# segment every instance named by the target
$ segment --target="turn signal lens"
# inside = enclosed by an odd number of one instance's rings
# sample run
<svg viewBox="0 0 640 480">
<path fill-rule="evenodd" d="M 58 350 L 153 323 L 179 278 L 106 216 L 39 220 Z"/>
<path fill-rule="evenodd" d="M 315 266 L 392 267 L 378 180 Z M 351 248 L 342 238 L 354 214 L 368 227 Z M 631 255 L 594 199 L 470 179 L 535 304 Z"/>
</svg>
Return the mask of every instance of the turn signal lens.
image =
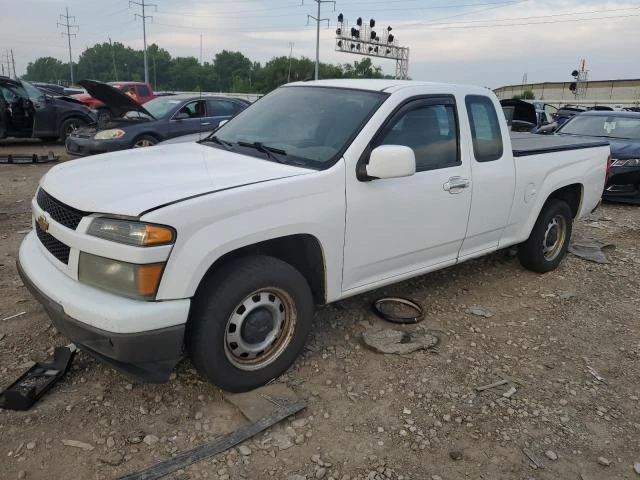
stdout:
<svg viewBox="0 0 640 480">
<path fill-rule="evenodd" d="M 149 245 L 168 244 L 173 242 L 173 229 L 154 225 L 145 225 L 145 233 L 143 241 L 143 245 Z"/>
<path fill-rule="evenodd" d="M 145 265 L 138 265 L 136 271 L 136 285 L 138 294 L 142 297 L 151 297 L 155 296 L 162 274 L 164 264 L 149 264 Z"/>
</svg>

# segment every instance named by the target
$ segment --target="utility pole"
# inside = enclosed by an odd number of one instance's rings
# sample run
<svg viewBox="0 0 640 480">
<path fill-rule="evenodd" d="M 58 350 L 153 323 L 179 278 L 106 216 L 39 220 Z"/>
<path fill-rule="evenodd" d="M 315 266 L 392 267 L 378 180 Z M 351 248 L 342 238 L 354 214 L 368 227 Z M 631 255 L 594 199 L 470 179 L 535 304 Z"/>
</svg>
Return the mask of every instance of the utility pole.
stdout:
<svg viewBox="0 0 640 480">
<path fill-rule="evenodd" d="M 290 48 L 289 63 L 288 72 L 288 76 L 287 83 L 289 83 L 291 78 L 291 74 L 292 58 L 292 53 L 294 45 L 295 45 L 294 42 L 289 42 Z"/>
<path fill-rule="evenodd" d="M 153 21 L 153 16 L 146 15 L 145 10 L 146 7 L 154 7 L 157 11 L 157 5 L 153 4 L 145 3 L 145 0 L 140 0 L 140 2 L 132 0 L 129 0 L 129 8 L 133 5 L 140 6 L 142 10 L 142 14 L 134 14 L 134 18 L 139 17 L 141 18 L 143 27 L 143 51 L 144 67 L 145 83 L 149 84 L 149 77 L 147 55 L 146 30 L 146 19 L 149 18 Z"/>
<path fill-rule="evenodd" d="M 319 53 L 320 31 L 320 23 L 326 21 L 328 27 L 330 20 L 327 18 L 321 18 L 321 8 L 322 4 L 327 3 L 332 3 L 335 11 L 336 1 L 334 0 L 313 0 L 317 5 L 317 18 L 311 15 L 307 15 L 307 24 L 309 24 L 309 19 L 313 19 L 316 23 L 316 51 L 315 74 L 315 80 L 318 80 L 319 76 Z M 304 5 L 304 0 L 302 0 L 302 5 Z"/>
<path fill-rule="evenodd" d="M 75 23 L 75 16 L 69 16 L 68 7 L 66 9 L 66 14 L 60 14 L 60 20 L 64 19 L 66 21 L 63 23 L 58 22 L 56 26 L 62 27 L 66 27 L 67 33 L 61 32 L 62 37 L 66 35 L 68 37 L 69 59 L 70 72 L 71 84 L 75 83 L 74 82 L 73 65 L 71 45 L 71 36 L 77 37 L 75 33 L 71 33 L 72 28 L 79 30 L 79 26 L 71 23 L 70 22 L 72 19 Z"/>
<path fill-rule="evenodd" d="M 6 75 L 8 77 L 12 76 L 11 75 L 10 61 L 9 50 L 7 49 L 3 55 L 3 56 L 6 61 L 7 72 Z M 3 73 L 4 75 L 4 63 L 2 63 L 2 67 Z"/>
<path fill-rule="evenodd" d="M 111 38 L 109 36 L 109 41 L 111 48 L 113 65 L 114 75 L 115 81 L 118 81 L 118 77 L 116 64 L 115 51 L 112 42 Z"/>
<path fill-rule="evenodd" d="M 18 78 L 16 73 L 15 66 L 15 61 L 13 51 L 11 48 L 11 60 L 13 68 L 13 78 L 16 79 Z"/>
<path fill-rule="evenodd" d="M 202 67 L 202 60 L 203 42 L 203 36 L 204 35 L 200 34 L 200 62 L 199 62 Z"/>
</svg>

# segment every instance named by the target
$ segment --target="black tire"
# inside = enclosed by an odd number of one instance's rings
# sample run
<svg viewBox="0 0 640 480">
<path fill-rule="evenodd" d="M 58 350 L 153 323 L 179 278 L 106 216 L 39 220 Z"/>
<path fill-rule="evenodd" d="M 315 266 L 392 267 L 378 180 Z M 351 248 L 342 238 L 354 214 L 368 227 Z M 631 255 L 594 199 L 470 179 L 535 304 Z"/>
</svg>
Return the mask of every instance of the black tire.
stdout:
<svg viewBox="0 0 640 480">
<path fill-rule="evenodd" d="M 156 145 L 160 141 L 155 137 L 151 135 L 145 134 L 136 137 L 132 145 L 132 148 L 142 148 Z"/>
<path fill-rule="evenodd" d="M 62 143 L 66 142 L 67 137 L 71 134 L 73 130 L 87 126 L 88 124 L 87 122 L 79 118 L 71 117 L 62 122 L 59 129 L 59 138 Z"/>
<path fill-rule="evenodd" d="M 292 266 L 276 258 L 256 255 L 232 261 L 204 280 L 194 298 L 186 333 L 186 347 L 193 364 L 201 375 L 224 390 L 235 392 L 242 392 L 254 389 L 281 375 L 291 366 L 302 350 L 311 328 L 314 308 L 313 296 L 305 277 Z M 243 308 L 249 302 L 273 303 L 272 296 L 283 305 L 284 311 L 278 306 L 276 314 L 269 313 L 266 321 L 263 313 L 269 309 L 260 306 Z M 242 347 L 235 343 L 233 335 L 239 338 L 238 343 L 264 349 L 254 358 L 242 358 Z M 253 331 L 249 319 L 270 322 L 271 331 L 266 334 L 264 324 L 253 323 Z M 265 348 L 263 342 L 268 340 L 273 332 L 275 339 Z M 262 335 L 266 337 L 246 339 L 252 335 Z M 244 315 L 244 320 L 238 325 L 236 319 Z M 250 326 L 245 332 L 245 322 Z"/>
<path fill-rule="evenodd" d="M 535 224 L 527 241 L 520 245 L 518 254 L 520 262 L 524 267 L 535 272 L 544 273 L 556 269 L 566 254 L 571 236 L 573 219 L 571 209 L 567 203 L 558 199 L 550 199 L 544 206 Z"/>
</svg>

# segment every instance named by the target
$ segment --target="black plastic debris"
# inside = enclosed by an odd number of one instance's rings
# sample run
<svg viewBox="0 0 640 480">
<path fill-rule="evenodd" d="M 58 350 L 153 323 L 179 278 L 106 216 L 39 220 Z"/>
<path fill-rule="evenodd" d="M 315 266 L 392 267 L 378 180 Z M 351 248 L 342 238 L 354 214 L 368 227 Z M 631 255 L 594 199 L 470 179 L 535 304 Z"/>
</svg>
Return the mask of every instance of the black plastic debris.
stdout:
<svg viewBox="0 0 640 480">
<path fill-rule="evenodd" d="M 22 375 L 11 385 L 4 391 L 0 393 L 0 408 L 12 410 L 27 411 L 49 390 L 66 374 L 77 351 L 75 345 L 71 344 L 65 347 L 55 347 L 53 362 L 49 363 L 39 362 L 33 366 Z"/>
<path fill-rule="evenodd" d="M 414 324 L 420 322 L 424 317 L 424 312 L 421 306 L 412 300 L 400 297 L 383 297 L 374 301 L 372 305 L 372 310 L 381 318 L 392 323 L 405 324 Z"/>
<path fill-rule="evenodd" d="M 54 162 L 59 160 L 59 156 L 56 156 L 53 151 L 49 151 L 47 155 L 43 155 L 33 154 L 32 155 L 16 154 L 17 155 L 12 154 L 0 155 L 0 163 L 11 164 L 24 164 L 41 163 L 45 163 Z"/>
</svg>

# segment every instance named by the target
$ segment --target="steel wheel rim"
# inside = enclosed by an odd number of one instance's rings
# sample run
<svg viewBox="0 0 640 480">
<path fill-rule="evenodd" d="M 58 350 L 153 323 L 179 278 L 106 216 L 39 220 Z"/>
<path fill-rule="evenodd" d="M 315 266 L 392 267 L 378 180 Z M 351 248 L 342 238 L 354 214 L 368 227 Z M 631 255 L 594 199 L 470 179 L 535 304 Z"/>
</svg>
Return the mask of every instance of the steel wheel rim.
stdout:
<svg viewBox="0 0 640 480">
<path fill-rule="evenodd" d="M 546 261 L 554 261 L 561 253 L 565 243 L 567 232 L 567 228 L 565 218 L 561 215 L 556 215 L 550 221 L 547 226 L 543 240 L 543 255 Z"/>
<path fill-rule="evenodd" d="M 140 148 L 152 146 L 156 143 L 148 139 L 142 139 L 135 142 L 134 147 L 135 148 Z"/>
<path fill-rule="evenodd" d="M 252 371 L 262 369 L 276 360 L 291 342 L 295 330 L 297 319 L 297 314 L 292 297 L 286 292 L 277 288 L 270 287 L 257 290 L 249 295 L 236 305 L 225 325 L 224 346 L 226 357 L 236 368 L 247 371 Z M 271 317 L 272 323 L 270 328 L 262 334 L 263 338 L 253 342 L 247 338 L 246 329 L 250 324 L 252 316 L 259 313 L 262 318 L 266 311 Z"/>
</svg>

